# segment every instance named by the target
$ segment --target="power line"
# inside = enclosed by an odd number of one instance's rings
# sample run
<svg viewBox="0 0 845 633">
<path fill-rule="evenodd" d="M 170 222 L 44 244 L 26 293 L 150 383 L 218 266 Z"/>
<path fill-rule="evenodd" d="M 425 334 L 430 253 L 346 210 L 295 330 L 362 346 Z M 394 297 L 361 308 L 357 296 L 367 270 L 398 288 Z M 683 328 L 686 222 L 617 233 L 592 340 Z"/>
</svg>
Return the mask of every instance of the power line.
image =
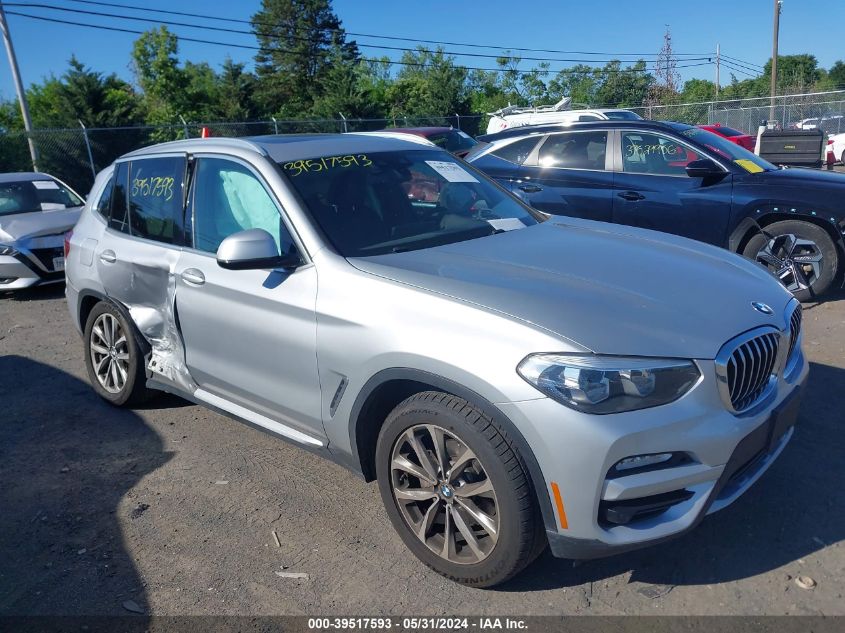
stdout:
<svg viewBox="0 0 845 633">
<path fill-rule="evenodd" d="M 570 51 L 550 49 L 529 48 L 424 39 L 385 35 L 351 32 L 344 29 L 334 29 L 326 28 L 322 30 L 334 32 L 342 32 L 350 36 L 418 43 L 479 48 L 496 49 L 509 52 L 513 51 L 539 53 L 591 55 L 595 56 L 602 55 L 614 57 L 639 57 L 646 56 L 653 57 L 655 53 L 623 53 L 588 51 Z M 281 26 L 280 24 L 258 21 L 254 23 L 250 20 L 229 17 L 215 16 L 179 11 L 152 8 L 143 6 L 104 2 L 93 0 L 67 0 L 76 3 L 151 12 L 216 21 L 273 27 Z M 678 53 L 677 56 L 686 58 L 691 57 L 703 57 L 709 59 L 710 53 Z M 378 46 L 358 43 L 359 46 Z M 681 61 L 690 61 L 686 59 Z"/>
<path fill-rule="evenodd" d="M 732 58 L 722 55 L 722 58 L 726 60 L 734 65 L 739 67 L 759 74 L 763 72 L 764 68 L 760 66 L 753 65 L 747 64 L 743 62 L 738 62 Z"/>
<path fill-rule="evenodd" d="M 145 22 L 153 22 L 173 26 L 177 26 L 212 31 L 248 35 L 256 35 L 255 31 L 203 25 L 174 21 L 123 15 L 112 13 L 85 10 L 38 3 L 14 3 L 6 2 L 3 6 L 35 8 L 60 11 L 78 14 Z M 599 60 L 561 58 L 531 57 L 522 57 L 520 61 L 551 62 L 576 63 L 607 63 L 618 60 L 605 59 Z M 486 53 L 474 53 L 450 51 L 442 51 L 442 53 L 448 55 L 494 59 L 502 57 L 501 55 Z M 357 46 L 405 52 L 417 52 L 412 48 L 383 45 L 359 44 Z M 710 60 L 709 56 L 688 58 L 683 61 L 699 61 Z M 301 41 L 313 41 L 312 38 L 288 36 Z"/>
<path fill-rule="evenodd" d="M 756 67 L 762 69 L 764 68 L 764 66 L 751 62 L 749 62 L 733 57 L 726 55 L 722 52 L 722 56 L 728 59 L 743 65 L 751 67 Z"/>
<path fill-rule="evenodd" d="M 121 27 L 91 24 L 12 11 L 6 11 L 7 15 L 11 15 L 48 22 L 88 28 L 141 35 L 146 32 Z M 174 34 L 177 39 L 184 41 L 266 52 L 284 52 L 296 54 L 299 51 L 289 51 L 258 46 L 211 40 L 190 37 Z M 554 70 L 550 69 L 534 69 L 522 70 L 507 68 L 490 68 L 459 65 L 467 70 L 474 70 L 492 72 L 508 72 L 533 73 L 569 73 L 582 71 L 567 68 Z M 361 57 L 359 61 L 418 67 L 426 67 L 430 65 L 423 62 L 414 62 L 398 60 L 385 60 Z M 607 70 L 598 68 L 590 69 L 590 73 L 611 74 L 630 72 L 648 72 L 655 69 L 646 68 L 644 69 L 630 68 Z M 677 68 L 687 68 L 708 65 L 712 62 L 701 62 L 693 64 L 681 65 Z"/>
<path fill-rule="evenodd" d="M 731 70 L 745 75 L 749 77 L 753 77 L 754 78 L 759 77 L 761 73 L 754 74 L 750 72 L 732 64 L 732 63 L 722 59 L 722 64 Z"/>
</svg>

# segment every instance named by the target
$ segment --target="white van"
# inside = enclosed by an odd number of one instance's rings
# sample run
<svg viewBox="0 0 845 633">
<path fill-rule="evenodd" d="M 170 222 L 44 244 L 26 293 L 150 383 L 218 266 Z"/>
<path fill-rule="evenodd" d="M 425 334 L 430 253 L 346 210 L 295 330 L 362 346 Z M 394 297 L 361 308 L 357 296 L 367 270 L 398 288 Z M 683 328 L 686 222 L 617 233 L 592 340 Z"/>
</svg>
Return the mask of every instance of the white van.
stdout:
<svg viewBox="0 0 845 633">
<path fill-rule="evenodd" d="M 487 128 L 486 133 L 491 134 L 508 128 L 529 125 L 535 125 L 561 123 L 570 123 L 600 120 L 638 120 L 643 118 L 631 111 L 623 109 L 570 109 L 571 99 L 567 97 L 555 104 L 550 106 L 527 107 L 509 106 L 492 113 L 488 113 L 490 117 Z"/>
</svg>

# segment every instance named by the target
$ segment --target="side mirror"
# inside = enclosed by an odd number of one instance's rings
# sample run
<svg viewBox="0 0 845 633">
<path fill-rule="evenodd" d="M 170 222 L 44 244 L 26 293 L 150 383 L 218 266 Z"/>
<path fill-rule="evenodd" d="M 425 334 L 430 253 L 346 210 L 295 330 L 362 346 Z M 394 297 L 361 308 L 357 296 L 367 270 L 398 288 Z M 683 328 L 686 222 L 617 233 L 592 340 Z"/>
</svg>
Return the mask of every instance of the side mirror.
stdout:
<svg viewBox="0 0 845 633">
<path fill-rule="evenodd" d="M 230 235 L 221 242 L 216 255 L 218 265 L 225 269 L 238 270 L 277 268 L 293 269 L 299 266 L 303 262 L 294 249 L 286 255 L 281 255 L 274 239 L 270 233 L 262 229 L 249 229 Z"/>
<path fill-rule="evenodd" d="M 710 159 L 705 158 L 692 161 L 688 163 L 685 169 L 688 176 L 695 178 L 717 178 L 722 177 L 727 174 L 723 169 Z"/>
</svg>

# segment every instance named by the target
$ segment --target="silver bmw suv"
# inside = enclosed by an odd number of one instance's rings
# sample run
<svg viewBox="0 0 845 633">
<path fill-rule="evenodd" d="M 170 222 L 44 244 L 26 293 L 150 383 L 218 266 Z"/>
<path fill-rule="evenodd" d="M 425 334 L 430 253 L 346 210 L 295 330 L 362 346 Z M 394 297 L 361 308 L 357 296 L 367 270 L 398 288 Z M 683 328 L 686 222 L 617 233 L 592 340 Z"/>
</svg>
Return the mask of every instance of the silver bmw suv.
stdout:
<svg viewBox="0 0 845 633">
<path fill-rule="evenodd" d="M 436 147 L 391 136 L 347 134 L 179 141 L 132 152 L 101 173 L 67 246 L 67 296 L 71 317 L 82 334 L 88 374 L 97 394 L 117 406 L 133 406 L 157 391 L 169 391 L 333 459 L 379 485 L 388 516 L 405 544 L 423 562 L 456 582 L 485 587 L 502 582 L 520 571 L 549 544 L 556 557 L 592 558 L 648 545 L 689 530 L 707 515 L 732 503 L 761 476 L 790 440 L 808 367 L 801 349 L 801 307 L 767 271 L 737 255 L 690 240 L 640 229 L 538 214 L 468 165 Z"/>
</svg>

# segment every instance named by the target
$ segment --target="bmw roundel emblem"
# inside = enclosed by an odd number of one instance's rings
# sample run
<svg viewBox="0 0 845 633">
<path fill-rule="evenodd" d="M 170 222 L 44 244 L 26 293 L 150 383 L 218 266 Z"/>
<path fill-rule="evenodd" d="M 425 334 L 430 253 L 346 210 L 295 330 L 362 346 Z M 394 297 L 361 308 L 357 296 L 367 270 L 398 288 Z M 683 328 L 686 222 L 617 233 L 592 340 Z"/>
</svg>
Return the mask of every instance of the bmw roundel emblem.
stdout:
<svg viewBox="0 0 845 633">
<path fill-rule="evenodd" d="M 766 315 L 772 315 L 773 311 L 771 307 L 764 303 L 755 301 L 751 303 L 752 307 L 757 311 Z"/>
</svg>

